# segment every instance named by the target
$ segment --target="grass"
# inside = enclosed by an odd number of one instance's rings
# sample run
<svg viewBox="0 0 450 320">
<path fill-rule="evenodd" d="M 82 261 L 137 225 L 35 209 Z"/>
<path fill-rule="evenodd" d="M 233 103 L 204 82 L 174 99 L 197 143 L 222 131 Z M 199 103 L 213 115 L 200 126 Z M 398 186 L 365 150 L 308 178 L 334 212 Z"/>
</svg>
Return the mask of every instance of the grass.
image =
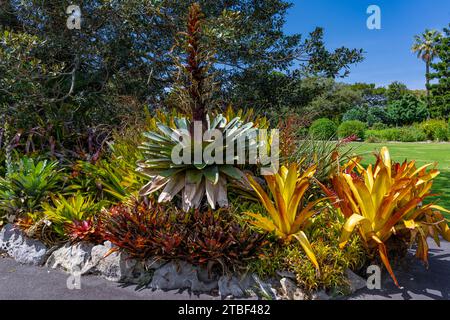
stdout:
<svg viewBox="0 0 450 320">
<path fill-rule="evenodd" d="M 435 193 L 439 194 L 439 205 L 440 205 L 448 209 L 450 208 L 450 143 L 393 143 L 354 143 L 350 144 L 355 148 L 355 153 L 363 156 L 363 164 L 375 163 L 372 153 L 375 151 L 380 150 L 381 147 L 386 146 L 390 149 L 391 156 L 395 161 L 402 162 L 406 159 L 409 160 L 416 160 L 418 166 L 420 166 L 432 162 L 437 162 L 441 173 L 435 180 L 432 191 Z M 449 214 L 446 218 L 450 218 Z"/>
</svg>

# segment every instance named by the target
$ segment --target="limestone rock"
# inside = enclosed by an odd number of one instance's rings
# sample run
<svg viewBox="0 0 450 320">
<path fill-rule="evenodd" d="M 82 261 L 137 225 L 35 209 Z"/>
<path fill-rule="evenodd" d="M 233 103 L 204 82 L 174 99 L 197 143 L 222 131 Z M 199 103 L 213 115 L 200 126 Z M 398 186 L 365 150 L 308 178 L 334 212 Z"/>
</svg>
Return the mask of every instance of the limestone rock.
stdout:
<svg viewBox="0 0 450 320">
<path fill-rule="evenodd" d="M 101 276 L 110 281 L 119 282 L 123 282 L 138 283 L 145 272 L 143 264 L 134 259 L 131 259 L 125 252 L 116 251 L 106 256 L 114 246 L 108 241 L 102 245 L 98 245 L 92 248 L 91 255 L 90 268 L 96 272 L 101 274 Z"/>
<path fill-rule="evenodd" d="M 350 285 L 350 289 L 351 293 L 354 293 L 359 290 L 367 287 L 367 281 L 349 269 L 346 270 L 346 275 Z"/>
<path fill-rule="evenodd" d="M 80 272 L 80 274 L 85 274 L 91 271 L 91 269 L 89 266 L 89 262 L 91 258 L 91 252 L 94 246 L 93 244 L 86 242 L 80 242 L 73 245 L 69 243 L 67 243 L 62 247 L 56 250 L 51 254 L 46 263 L 46 267 L 47 266 L 54 269 L 57 268 L 61 268 L 68 272 Z"/>
<path fill-rule="evenodd" d="M 312 300 L 329 300 L 332 298 L 324 291 L 326 290 L 320 290 L 322 291 L 315 292 L 312 297 Z"/>
<path fill-rule="evenodd" d="M 253 289 L 256 284 L 254 280 L 250 276 L 246 276 L 240 279 L 235 276 L 228 277 L 230 276 L 221 276 L 218 281 L 218 285 L 219 293 L 222 298 L 226 298 L 228 296 L 232 296 L 235 298 L 239 298 L 244 297 Z"/>
<path fill-rule="evenodd" d="M 298 288 L 296 284 L 291 279 L 287 278 L 283 278 L 280 280 L 281 290 L 283 297 L 289 300 L 305 300 L 306 295 L 305 294 L 300 288 Z"/>
<path fill-rule="evenodd" d="M 218 284 L 213 279 L 207 283 L 199 279 L 199 272 L 203 272 L 196 267 L 188 263 L 181 261 L 171 261 L 162 266 L 154 272 L 152 280 L 148 287 L 155 289 L 166 290 L 189 289 L 195 292 L 209 292 L 217 288 Z"/>
<path fill-rule="evenodd" d="M 252 277 L 256 284 L 257 284 L 259 292 L 258 293 L 259 296 L 263 296 L 265 298 L 273 300 L 281 300 L 282 298 L 280 295 L 279 297 L 276 287 L 275 281 L 263 281 L 255 274 L 253 274 Z M 279 286 L 279 281 L 278 284 Z"/>
<path fill-rule="evenodd" d="M 41 241 L 29 238 L 18 228 L 11 224 L 6 224 L 0 231 L 0 250 L 5 252 L 19 263 L 35 265 L 42 265 L 45 261 L 47 250 L 47 248 Z"/>
</svg>

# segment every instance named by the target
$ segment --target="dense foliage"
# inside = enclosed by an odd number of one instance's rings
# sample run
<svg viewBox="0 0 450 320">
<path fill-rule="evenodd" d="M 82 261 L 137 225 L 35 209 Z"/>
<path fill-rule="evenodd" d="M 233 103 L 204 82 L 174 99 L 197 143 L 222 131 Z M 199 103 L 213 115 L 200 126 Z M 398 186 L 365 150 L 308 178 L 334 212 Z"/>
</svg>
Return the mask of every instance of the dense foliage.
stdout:
<svg viewBox="0 0 450 320">
<path fill-rule="evenodd" d="M 328 140 L 336 136 L 337 130 L 337 125 L 332 121 L 326 118 L 321 118 L 316 120 L 311 124 L 311 125 L 309 129 L 309 133 L 314 139 L 321 140 Z"/>
<path fill-rule="evenodd" d="M 140 258 L 181 259 L 199 265 L 206 266 L 210 269 L 217 268 L 223 272 L 244 265 L 251 259 L 256 258 L 265 241 L 264 236 L 251 231 L 248 226 L 242 226 L 234 218 L 230 211 L 223 209 L 215 211 L 209 210 L 201 212 L 197 210 L 186 212 L 180 211 L 173 206 L 160 204 L 151 199 L 147 201 L 133 200 L 131 204 L 120 204 L 103 213 L 102 218 L 102 231 L 104 238 L 124 249 L 131 257 Z"/>
<path fill-rule="evenodd" d="M 338 136 L 341 138 L 355 137 L 357 139 L 364 139 L 364 132 L 366 128 L 366 124 L 360 121 L 356 120 L 351 120 L 341 123 L 341 124 L 338 128 Z"/>
<path fill-rule="evenodd" d="M 395 81 L 386 88 L 364 83 L 344 84 L 335 80 L 349 74 L 349 67 L 363 60 L 362 50 L 342 47 L 329 52 L 324 42 L 324 30 L 318 27 L 305 38 L 282 33 L 289 3 L 282 1 L 168 1 L 83 1 L 81 30 L 69 30 L 65 25 L 67 0 L 59 4 L 35 1 L 3 1 L 0 10 L 0 225 L 14 223 L 30 237 L 42 240 L 49 246 L 84 241 L 100 244 L 107 240 L 114 244 L 113 249 L 135 259 L 182 260 L 208 269 L 211 273 L 254 272 L 263 277 L 279 278 L 278 272 L 292 272 L 297 285 L 308 291 L 324 289 L 337 294 L 347 291 L 346 269 L 357 271 L 368 263 L 383 264 L 397 285 L 391 256 L 402 257 L 407 247 L 414 245 L 418 259 L 428 262 L 428 238 L 450 240 L 450 229 L 443 213 L 449 211 L 437 205 L 432 197 L 433 180 L 440 174 L 431 164 L 418 168 L 412 158 L 402 163 L 393 162 L 386 147 L 377 155 L 375 164 L 364 167 L 348 143 L 355 140 L 378 141 L 445 141 L 450 139 L 448 116 L 448 28 L 443 37 L 431 31 L 416 39 L 415 49 L 430 69 L 426 77 L 429 93 L 409 90 L 404 84 Z M 271 143 L 280 139 L 279 170 L 263 176 L 261 155 L 250 159 L 250 144 L 274 156 Z M 185 136 L 191 137 L 203 155 L 209 151 L 212 159 L 196 161 L 188 151 L 188 161 L 177 162 L 173 156 Z M 238 151 L 238 139 L 261 133 L 274 129 L 256 141 L 248 139 Z M 213 129 L 219 137 L 196 138 L 196 121 L 201 135 Z M 212 148 L 220 141 L 219 153 Z"/>
</svg>

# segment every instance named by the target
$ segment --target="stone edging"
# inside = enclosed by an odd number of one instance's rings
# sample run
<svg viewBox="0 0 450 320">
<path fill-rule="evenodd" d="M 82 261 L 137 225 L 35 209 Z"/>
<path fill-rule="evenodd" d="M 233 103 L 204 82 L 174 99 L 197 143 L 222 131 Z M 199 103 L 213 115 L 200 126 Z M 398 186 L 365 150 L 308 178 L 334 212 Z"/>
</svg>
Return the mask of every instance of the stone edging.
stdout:
<svg viewBox="0 0 450 320">
<path fill-rule="evenodd" d="M 28 238 L 21 230 L 11 224 L 7 224 L 0 231 L 0 251 L 3 251 L 20 263 L 38 266 L 45 266 L 55 269 L 59 268 L 69 273 L 81 275 L 96 274 L 110 281 L 128 283 L 141 285 L 154 290 L 189 290 L 195 293 L 217 293 L 222 299 L 229 298 L 260 297 L 276 300 L 284 299 L 295 300 L 304 300 L 309 298 L 295 283 L 295 275 L 288 272 L 279 272 L 280 281 L 276 280 L 264 282 L 255 275 L 229 276 L 209 275 L 206 270 L 183 261 L 171 261 L 167 262 L 154 260 L 140 261 L 129 258 L 126 253 L 118 251 L 109 252 L 115 247 L 108 241 L 101 245 L 96 245 L 86 242 L 81 242 L 74 244 L 67 243 L 59 248 L 48 248 L 38 240 Z M 352 292 L 365 287 L 365 280 L 348 270 L 347 274 Z M 326 300 L 331 299 L 323 290 L 312 295 L 312 299 Z"/>
</svg>

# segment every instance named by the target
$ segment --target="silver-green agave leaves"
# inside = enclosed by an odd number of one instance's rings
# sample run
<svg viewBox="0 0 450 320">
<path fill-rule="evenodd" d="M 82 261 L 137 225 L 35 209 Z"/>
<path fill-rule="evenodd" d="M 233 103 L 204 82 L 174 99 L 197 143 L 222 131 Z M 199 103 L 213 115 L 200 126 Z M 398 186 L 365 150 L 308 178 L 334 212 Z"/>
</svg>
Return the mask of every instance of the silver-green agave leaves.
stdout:
<svg viewBox="0 0 450 320">
<path fill-rule="evenodd" d="M 167 202 L 172 200 L 177 194 L 181 193 L 182 207 L 184 211 L 193 208 L 199 208 L 206 194 L 207 201 L 212 208 L 228 206 L 227 189 L 227 183 L 229 179 L 241 180 L 245 178 L 244 174 L 237 168 L 235 164 L 244 164 L 248 153 L 237 152 L 238 142 L 242 143 L 243 139 L 252 136 L 256 137 L 256 128 L 253 127 L 253 123 L 242 123 L 238 117 L 228 121 L 222 115 L 218 115 L 212 121 L 207 117 L 205 132 L 216 130 L 220 132 L 220 138 L 202 139 L 200 150 L 203 152 L 214 147 L 217 151 L 217 140 L 222 140 L 219 148 L 223 157 L 223 161 L 205 161 L 202 155 L 201 161 L 181 162 L 173 161 L 172 154 L 175 147 L 179 148 L 181 132 L 192 132 L 192 122 L 185 118 L 174 118 L 175 126 L 171 128 L 158 122 L 159 133 L 153 132 L 147 132 L 143 135 L 148 139 L 140 147 L 144 152 L 145 160 L 138 163 L 138 170 L 150 178 L 150 182 L 141 189 L 141 195 L 147 195 L 162 189 L 157 202 Z M 257 142 L 251 139 L 245 139 L 245 150 L 250 150 Z"/>
</svg>

